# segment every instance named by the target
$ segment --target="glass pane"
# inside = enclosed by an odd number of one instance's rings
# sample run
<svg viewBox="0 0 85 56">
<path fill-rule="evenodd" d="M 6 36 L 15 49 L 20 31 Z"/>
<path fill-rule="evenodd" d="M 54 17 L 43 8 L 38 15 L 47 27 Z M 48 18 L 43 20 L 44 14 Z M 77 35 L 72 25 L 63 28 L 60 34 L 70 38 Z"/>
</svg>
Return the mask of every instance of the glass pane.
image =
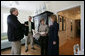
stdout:
<svg viewBox="0 0 85 56">
<path fill-rule="evenodd" d="M 7 39 L 7 28 L 8 30 L 7 21 L 7 15 L 8 17 L 9 13 L 3 13 L 2 16 L 3 14 L 2 19 L 3 17 L 1 24 L 2 22 L 3 29 L 0 31 L 2 31 L 1 36 L 1 40 L 3 40 Z"/>
</svg>

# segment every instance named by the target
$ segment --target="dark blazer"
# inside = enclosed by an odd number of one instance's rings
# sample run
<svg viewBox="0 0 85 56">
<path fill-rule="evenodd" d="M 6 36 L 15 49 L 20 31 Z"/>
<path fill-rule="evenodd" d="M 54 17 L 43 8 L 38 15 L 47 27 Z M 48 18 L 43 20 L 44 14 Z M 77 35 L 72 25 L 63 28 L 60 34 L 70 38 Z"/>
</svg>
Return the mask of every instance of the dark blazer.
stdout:
<svg viewBox="0 0 85 56">
<path fill-rule="evenodd" d="M 11 14 L 11 16 L 10 14 L 7 18 L 8 30 L 7 35 L 8 33 L 8 40 L 10 41 L 14 41 L 21 40 L 24 36 L 24 24 L 21 24 L 18 20 L 16 16 Z"/>
<path fill-rule="evenodd" d="M 27 26 L 25 26 L 25 35 L 28 36 L 29 31 L 29 27 Z M 35 23 L 31 22 L 31 33 L 33 28 L 34 30 L 34 24 Z M 28 21 L 27 20 L 24 24 L 28 25 Z"/>
<path fill-rule="evenodd" d="M 52 24 L 49 28 L 48 37 L 49 35 L 48 44 L 48 55 L 59 55 L 59 39 L 58 35 L 59 25 L 57 22 L 54 22 L 53 25 Z M 56 45 L 53 45 L 53 41 L 56 41 Z"/>
</svg>

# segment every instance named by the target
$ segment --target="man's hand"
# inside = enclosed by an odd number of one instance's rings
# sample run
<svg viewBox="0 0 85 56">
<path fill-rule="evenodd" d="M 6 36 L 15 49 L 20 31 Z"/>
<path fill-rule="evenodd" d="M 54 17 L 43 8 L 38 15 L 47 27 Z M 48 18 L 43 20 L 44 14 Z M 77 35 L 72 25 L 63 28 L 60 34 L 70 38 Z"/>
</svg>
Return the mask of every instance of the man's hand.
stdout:
<svg viewBox="0 0 85 56">
<path fill-rule="evenodd" d="M 53 41 L 53 45 L 57 44 L 56 43 L 56 41 Z"/>
</svg>

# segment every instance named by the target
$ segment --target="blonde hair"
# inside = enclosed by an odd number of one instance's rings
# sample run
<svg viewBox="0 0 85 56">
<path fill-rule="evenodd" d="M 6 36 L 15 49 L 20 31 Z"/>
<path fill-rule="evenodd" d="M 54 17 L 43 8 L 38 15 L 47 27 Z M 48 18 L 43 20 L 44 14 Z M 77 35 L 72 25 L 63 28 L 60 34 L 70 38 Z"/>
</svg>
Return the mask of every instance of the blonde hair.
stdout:
<svg viewBox="0 0 85 56">
<path fill-rule="evenodd" d="M 54 14 L 50 16 L 52 20 L 53 19 L 55 21 L 57 21 L 57 16 Z"/>
</svg>

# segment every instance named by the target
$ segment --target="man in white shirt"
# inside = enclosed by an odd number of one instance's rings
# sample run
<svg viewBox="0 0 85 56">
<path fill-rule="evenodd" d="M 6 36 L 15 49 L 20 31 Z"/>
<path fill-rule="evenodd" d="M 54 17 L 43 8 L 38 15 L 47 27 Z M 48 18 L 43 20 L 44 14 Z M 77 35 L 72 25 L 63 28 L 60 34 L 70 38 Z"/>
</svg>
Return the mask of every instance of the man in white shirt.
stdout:
<svg viewBox="0 0 85 56">
<path fill-rule="evenodd" d="M 31 22 L 32 17 L 30 15 L 27 22 L 26 20 L 25 24 L 24 22 L 25 26 L 25 52 L 29 51 L 28 50 L 28 40 L 30 42 L 31 46 L 32 49 L 35 50 L 33 43 L 33 34 L 32 29 L 34 29 L 34 24 L 35 23 Z"/>
</svg>

